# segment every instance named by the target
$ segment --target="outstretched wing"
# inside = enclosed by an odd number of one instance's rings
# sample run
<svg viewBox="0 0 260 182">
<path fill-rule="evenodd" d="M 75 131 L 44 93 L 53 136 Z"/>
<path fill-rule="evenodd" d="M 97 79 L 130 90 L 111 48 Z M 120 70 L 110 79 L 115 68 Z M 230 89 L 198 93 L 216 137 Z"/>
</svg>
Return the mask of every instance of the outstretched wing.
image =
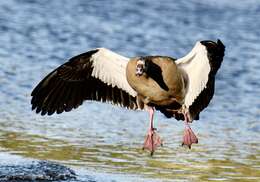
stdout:
<svg viewBox="0 0 260 182">
<path fill-rule="evenodd" d="M 185 107 L 189 110 L 190 120 L 198 119 L 199 113 L 206 107 L 207 107 L 214 94 L 214 88 L 215 76 L 222 63 L 224 55 L 225 47 L 222 42 L 218 39 L 217 43 L 210 41 L 205 41 L 197 42 L 195 46 L 189 54 L 184 57 L 177 60 L 176 63 L 180 69 L 184 70 L 188 77 L 187 91 L 184 102 Z"/>
<path fill-rule="evenodd" d="M 126 79 L 126 66 L 129 59 L 104 48 L 99 48 L 79 55 L 72 58 L 67 62 L 57 68 L 46 76 L 34 89 L 31 94 L 32 98 L 31 102 L 32 106 L 32 110 L 36 109 L 36 113 L 46 114 L 50 115 L 55 112 L 59 114 L 64 111 L 68 112 L 82 104 L 84 100 L 94 100 L 103 102 L 107 102 L 131 109 L 137 109 L 136 98 L 136 92 L 131 88 Z"/>
</svg>

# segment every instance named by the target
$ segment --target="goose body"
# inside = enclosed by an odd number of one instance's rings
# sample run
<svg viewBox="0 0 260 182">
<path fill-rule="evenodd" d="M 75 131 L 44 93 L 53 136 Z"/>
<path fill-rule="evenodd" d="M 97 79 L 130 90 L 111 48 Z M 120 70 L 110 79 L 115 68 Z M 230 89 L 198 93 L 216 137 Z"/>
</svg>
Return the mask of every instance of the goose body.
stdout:
<svg viewBox="0 0 260 182">
<path fill-rule="evenodd" d="M 46 114 L 50 115 L 56 112 L 57 114 L 70 111 L 78 107 L 86 100 L 93 100 L 110 103 L 130 109 L 137 110 L 141 110 L 148 109 L 150 116 L 150 127 L 144 143 L 144 148 L 153 152 L 155 148 L 162 144 L 161 140 L 153 126 L 153 119 L 154 109 L 161 111 L 167 117 L 174 117 L 178 120 L 184 120 L 186 125 L 183 144 L 190 147 L 192 143 L 198 143 L 197 138 L 190 128 L 188 123 L 195 119 L 199 119 L 199 115 L 202 110 L 207 107 L 214 94 L 215 76 L 223 60 L 225 47 L 219 39 L 217 42 L 209 41 L 203 41 L 197 42 L 192 50 L 185 56 L 176 60 L 174 58 L 163 56 L 145 56 L 129 58 L 120 55 L 104 48 L 98 48 L 73 57 L 67 62 L 57 68 L 47 75 L 34 89 L 31 94 L 32 98 L 31 102 L 33 111 L 35 108 L 37 113 Z"/>
<path fill-rule="evenodd" d="M 176 102 L 178 103 L 182 103 L 184 99 L 185 95 L 185 81 L 183 76 L 181 70 L 178 69 L 174 59 L 169 57 L 157 56 L 150 56 L 141 58 L 148 62 L 148 65 L 158 65 L 159 71 L 158 75 L 162 78 L 153 78 L 146 73 L 140 76 L 136 76 L 135 72 L 137 63 L 140 57 L 134 58 L 129 61 L 127 65 L 126 74 L 127 80 L 131 87 L 138 93 L 137 98 L 138 99 L 143 101 L 142 105 L 159 105 L 164 106 L 172 104 Z M 151 70 L 151 74 L 154 74 L 155 70 Z"/>
</svg>

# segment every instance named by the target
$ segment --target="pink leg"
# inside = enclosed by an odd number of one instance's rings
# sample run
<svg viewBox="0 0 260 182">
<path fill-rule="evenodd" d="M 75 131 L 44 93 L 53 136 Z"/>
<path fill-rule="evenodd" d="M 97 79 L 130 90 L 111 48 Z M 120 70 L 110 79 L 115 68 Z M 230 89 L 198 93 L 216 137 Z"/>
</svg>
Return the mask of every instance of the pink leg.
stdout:
<svg viewBox="0 0 260 182">
<path fill-rule="evenodd" d="M 186 114 L 184 114 L 185 119 L 184 123 L 185 121 L 185 126 L 183 140 L 182 146 L 185 145 L 189 147 L 190 148 L 192 147 L 190 146 L 194 143 L 198 143 L 198 139 L 194 133 L 189 125 L 189 123 L 187 122 L 189 122 L 188 118 Z"/>
<path fill-rule="evenodd" d="M 153 127 L 153 120 L 154 112 L 154 108 L 150 107 L 149 108 L 150 125 L 146 138 L 145 137 L 145 141 L 144 144 L 143 149 L 146 149 L 150 151 L 152 156 L 155 150 L 158 146 L 162 146 L 162 141 L 159 136 L 156 132 L 156 128 Z"/>
</svg>

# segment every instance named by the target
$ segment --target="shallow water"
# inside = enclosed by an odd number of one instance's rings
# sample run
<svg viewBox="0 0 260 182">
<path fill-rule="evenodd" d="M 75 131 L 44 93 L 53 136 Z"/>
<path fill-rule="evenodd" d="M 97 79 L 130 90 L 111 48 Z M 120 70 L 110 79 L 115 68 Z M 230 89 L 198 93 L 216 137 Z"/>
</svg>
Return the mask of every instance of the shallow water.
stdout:
<svg viewBox="0 0 260 182">
<path fill-rule="evenodd" d="M 16 162 L 15 156 L 25 159 L 46 159 L 61 162 L 79 171 L 79 179 L 84 180 L 84 175 L 90 175 L 99 181 L 215 181 L 223 180 L 230 181 L 255 181 L 260 180 L 260 73 L 260 45 L 259 41 L 260 33 L 260 1 L 252 0 L 247 1 L 221 0 L 215 3 L 207 0 L 198 1 L 192 0 L 184 2 L 136 0 L 129 3 L 123 0 L 119 0 L 112 3 L 105 1 L 64 0 L 48 1 L 11 0 L 0 2 L 0 143 L 0 154 L 5 156 L 6 160 Z M 84 106 L 72 112 L 46 117 L 39 116 L 30 110 L 30 91 L 47 73 L 70 57 L 96 47 L 105 47 L 129 57 L 137 55 L 167 55 L 175 57 L 180 57 L 186 54 L 198 40 L 221 38 L 226 46 L 226 56 L 217 77 L 215 95 L 210 105 L 200 116 L 200 120 L 193 123 L 192 127 L 199 137 L 199 144 L 188 150 L 180 146 L 183 129 L 182 123 L 171 119 L 167 119 L 160 113 L 156 113 L 156 124 L 160 134 L 164 141 L 164 147 L 157 150 L 154 157 L 150 157 L 148 153 L 141 150 L 148 123 L 147 113 L 130 111 L 110 105 L 93 102 L 85 102 Z"/>
</svg>

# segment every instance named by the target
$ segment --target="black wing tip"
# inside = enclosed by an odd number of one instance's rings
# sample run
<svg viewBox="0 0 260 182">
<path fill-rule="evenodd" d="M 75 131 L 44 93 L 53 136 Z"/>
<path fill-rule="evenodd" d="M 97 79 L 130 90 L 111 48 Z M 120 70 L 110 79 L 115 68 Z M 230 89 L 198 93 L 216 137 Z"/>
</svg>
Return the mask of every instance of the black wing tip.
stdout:
<svg viewBox="0 0 260 182">
<path fill-rule="evenodd" d="M 201 44 L 206 46 L 207 47 L 211 45 L 214 45 L 218 47 L 219 49 L 224 50 L 225 50 L 225 46 L 221 40 L 219 39 L 218 38 L 216 42 L 215 42 L 211 40 L 206 40 L 200 41 Z"/>
<path fill-rule="evenodd" d="M 34 89 L 32 90 L 31 95 L 31 100 L 32 110 L 36 110 L 36 114 L 41 114 L 42 116 L 47 115 L 51 115 L 55 113 L 59 114 L 64 112 L 68 112 L 72 110 L 74 108 L 79 107 L 78 106 L 83 103 L 81 101 L 80 104 L 76 103 L 70 103 L 74 106 L 69 106 L 69 108 L 63 107 L 65 106 L 60 107 L 61 103 L 66 102 L 68 102 L 68 100 L 60 100 L 62 96 L 57 96 L 57 91 L 59 91 L 60 90 L 53 91 L 53 89 L 61 89 L 60 82 L 70 81 L 66 78 L 58 79 L 57 73 L 59 69 L 61 71 L 64 66 L 69 66 L 73 67 L 77 64 L 84 64 L 86 59 L 89 60 L 91 56 L 101 50 L 97 48 L 78 55 L 71 58 L 65 63 L 55 69 L 42 79 Z M 46 98 L 49 94 L 51 99 L 47 99 L 47 101 L 44 105 L 43 103 Z M 73 82 L 78 81 L 77 77 L 74 81 L 69 84 L 73 84 L 77 86 L 78 85 Z M 73 89 L 77 91 L 77 88 Z M 63 84 L 63 88 L 65 87 Z M 72 104 L 76 104 L 75 106 Z M 67 92 L 65 95 L 68 94 Z M 80 72 L 79 75 L 81 74 Z M 54 103 L 49 103 L 52 102 Z"/>
<path fill-rule="evenodd" d="M 225 46 L 221 40 L 219 39 L 217 39 L 217 42 L 218 46 L 225 48 Z"/>
<path fill-rule="evenodd" d="M 56 110 L 58 111 L 54 110 L 50 110 L 46 111 L 41 108 L 41 107 L 33 105 L 31 109 L 32 111 L 36 110 L 35 111 L 36 114 L 40 114 L 42 116 L 46 116 L 44 115 L 50 116 L 56 113 L 56 114 L 60 114 L 66 111 L 64 110 L 60 111 Z"/>
<path fill-rule="evenodd" d="M 219 49 L 223 54 L 224 57 L 225 48 L 225 45 L 223 43 L 220 39 L 217 39 L 217 45 Z"/>
</svg>

